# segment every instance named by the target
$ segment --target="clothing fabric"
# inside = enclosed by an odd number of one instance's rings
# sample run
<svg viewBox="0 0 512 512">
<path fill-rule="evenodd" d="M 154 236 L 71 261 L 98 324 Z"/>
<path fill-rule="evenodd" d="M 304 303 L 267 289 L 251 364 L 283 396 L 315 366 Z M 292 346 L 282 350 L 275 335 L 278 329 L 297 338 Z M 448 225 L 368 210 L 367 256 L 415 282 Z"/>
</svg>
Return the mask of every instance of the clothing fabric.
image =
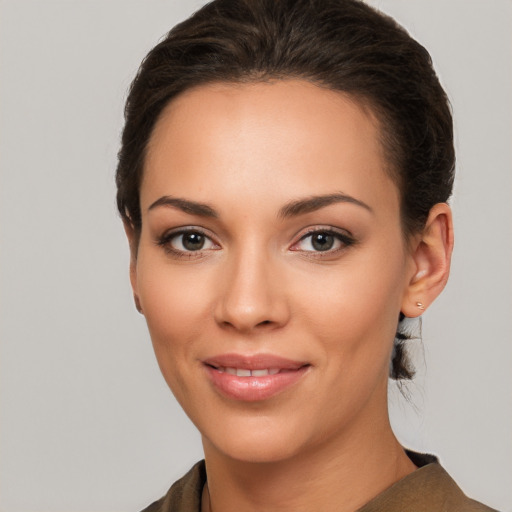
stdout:
<svg viewBox="0 0 512 512">
<path fill-rule="evenodd" d="M 498 512 L 467 497 L 438 462 L 435 456 L 407 451 L 409 457 L 418 469 L 397 482 L 362 507 L 356 512 Z M 146 508 L 141 512 L 200 512 L 202 491 L 206 481 L 206 473 L 204 461 L 200 461 L 183 477 L 173 484 L 166 495 Z"/>
</svg>

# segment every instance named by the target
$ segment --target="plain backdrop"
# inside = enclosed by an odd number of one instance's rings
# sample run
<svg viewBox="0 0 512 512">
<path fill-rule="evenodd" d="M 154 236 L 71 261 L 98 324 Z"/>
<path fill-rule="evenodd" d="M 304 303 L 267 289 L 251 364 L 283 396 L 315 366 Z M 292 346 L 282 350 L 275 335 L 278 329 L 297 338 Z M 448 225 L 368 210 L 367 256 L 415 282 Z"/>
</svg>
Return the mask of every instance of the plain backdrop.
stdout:
<svg viewBox="0 0 512 512">
<path fill-rule="evenodd" d="M 128 279 L 128 248 L 115 209 L 113 180 L 126 90 L 143 56 L 169 28 L 203 4 L 198 0 L 0 0 L 0 337 L 0 512 L 75 512 L 138 511 L 158 497 L 202 455 L 199 435 L 179 408 L 160 375 L 142 317 L 134 310 Z M 456 190 L 452 203 L 455 211 L 456 243 L 451 280 L 444 294 L 424 316 L 422 345 L 416 344 L 415 352 L 418 377 L 409 388 L 411 404 L 393 389 L 390 393 L 393 425 L 405 446 L 438 454 L 445 467 L 468 494 L 505 512 L 512 512 L 512 149 L 512 2 L 508 0 L 376 0 L 372 3 L 395 17 L 428 48 L 454 107 L 458 156 Z"/>
</svg>

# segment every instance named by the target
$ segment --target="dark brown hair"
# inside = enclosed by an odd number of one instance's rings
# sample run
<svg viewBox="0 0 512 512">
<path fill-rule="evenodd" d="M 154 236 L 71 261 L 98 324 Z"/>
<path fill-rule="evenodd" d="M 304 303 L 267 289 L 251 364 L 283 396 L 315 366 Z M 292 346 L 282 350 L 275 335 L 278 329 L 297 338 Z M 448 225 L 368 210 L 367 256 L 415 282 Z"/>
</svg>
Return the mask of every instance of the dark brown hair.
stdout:
<svg viewBox="0 0 512 512">
<path fill-rule="evenodd" d="M 164 107 L 178 94 L 195 86 L 216 82 L 239 83 L 293 78 L 307 80 L 320 86 L 351 95 L 371 108 L 379 120 L 382 143 L 387 157 L 389 172 L 400 190 L 403 231 L 406 236 L 421 230 L 433 205 L 448 200 L 452 190 L 455 164 L 452 121 L 449 103 L 436 75 L 428 52 L 392 19 L 358 0 L 214 0 L 174 28 L 145 58 L 131 86 L 125 108 L 125 122 L 116 177 L 118 209 L 124 221 L 132 225 L 136 235 L 140 234 L 141 220 L 139 194 L 147 145 L 156 122 Z M 412 378 L 413 373 L 405 354 L 403 344 L 407 336 L 400 330 L 401 314 L 390 373 L 394 379 Z"/>
</svg>

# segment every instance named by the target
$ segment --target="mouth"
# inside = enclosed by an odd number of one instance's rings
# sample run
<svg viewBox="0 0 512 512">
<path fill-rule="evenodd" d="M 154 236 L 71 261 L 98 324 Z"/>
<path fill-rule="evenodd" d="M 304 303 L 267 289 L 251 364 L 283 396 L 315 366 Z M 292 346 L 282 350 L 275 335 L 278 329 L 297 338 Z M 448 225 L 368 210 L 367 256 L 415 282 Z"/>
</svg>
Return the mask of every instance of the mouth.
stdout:
<svg viewBox="0 0 512 512">
<path fill-rule="evenodd" d="M 285 369 L 279 368 L 251 369 L 245 368 L 223 367 L 217 367 L 213 365 L 208 365 L 212 368 L 222 373 L 226 373 L 231 375 L 235 375 L 238 377 L 262 377 L 270 375 L 276 375 L 280 373 L 296 371 L 296 370 Z"/>
<path fill-rule="evenodd" d="M 312 366 L 308 363 L 295 361 L 271 355 L 242 356 L 235 354 L 226 354 L 203 361 L 204 366 L 216 391 L 225 397 L 234 400 L 251 402 L 269 399 L 292 387 L 299 382 Z"/>
</svg>

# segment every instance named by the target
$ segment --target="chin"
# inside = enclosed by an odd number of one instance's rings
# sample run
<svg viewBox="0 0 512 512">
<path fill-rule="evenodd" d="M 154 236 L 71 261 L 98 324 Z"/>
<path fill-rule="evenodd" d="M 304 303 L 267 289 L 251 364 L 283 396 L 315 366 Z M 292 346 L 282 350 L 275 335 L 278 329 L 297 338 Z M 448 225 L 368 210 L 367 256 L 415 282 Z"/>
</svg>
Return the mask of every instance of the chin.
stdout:
<svg viewBox="0 0 512 512">
<path fill-rule="evenodd" d="M 230 458 L 241 462 L 258 464 L 271 463 L 275 463 L 290 459 L 298 451 L 284 441 L 264 445 L 260 443 L 244 441 L 240 443 L 229 443 L 229 445 L 215 447 L 220 451 Z"/>
<path fill-rule="evenodd" d="M 251 463 L 273 463 L 290 459 L 300 451 L 303 444 L 302 435 L 289 425 L 266 421 L 250 421 L 243 424 L 225 426 L 210 437 L 206 433 L 202 435 L 206 453 L 210 445 L 217 452 L 234 460 Z M 219 431 L 225 433 L 225 435 L 219 435 Z"/>
</svg>

